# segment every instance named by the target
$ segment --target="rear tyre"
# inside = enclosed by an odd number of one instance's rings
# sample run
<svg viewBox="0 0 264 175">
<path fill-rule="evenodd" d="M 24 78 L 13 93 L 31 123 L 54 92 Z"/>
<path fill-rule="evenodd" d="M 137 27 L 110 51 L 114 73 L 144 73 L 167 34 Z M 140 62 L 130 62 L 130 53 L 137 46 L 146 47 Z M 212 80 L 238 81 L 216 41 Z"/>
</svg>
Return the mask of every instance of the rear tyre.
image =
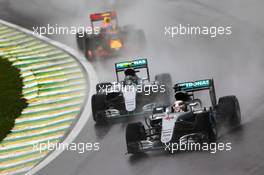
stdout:
<svg viewBox="0 0 264 175">
<path fill-rule="evenodd" d="M 90 61 L 92 61 L 95 57 L 95 37 L 94 39 L 93 35 L 85 35 L 84 40 L 84 47 L 83 52 L 86 58 Z"/>
<path fill-rule="evenodd" d="M 241 117 L 240 106 L 238 100 L 236 96 L 224 96 L 226 97 L 221 97 L 218 102 L 217 109 L 218 118 L 225 123 L 230 127 L 235 127 L 240 125 L 241 121 Z"/>
<path fill-rule="evenodd" d="M 162 74 L 159 74 L 155 76 L 155 80 L 159 82 L 159 84 L 164 86 L 165 91 L 164 92 L 159 92 L 159 97 L 158 102 L 159 100 L 162 104 L 160 105 L 169 106 L 171 103 L 172 85 L 172 80 L 170 74 L 166 73 Z M 161 91 L 161 89 L 159 90 Z"/>
<path fill-rule="evenodd" d="M 107 122 L 106 114 L 105 113 L 106 108 L 107 110 L 106 99 L 106 95 L 104 94 L 94 94 L 92 97 L 92 112 L 94 121 L 99 124 L 102 124 Z"/>
<path fill-rule="evenodd" d="M 140 141 L 142 140 L 146 140 L 146 132 L 144 126 L 141 122 L 137 122 L 137 123 L 128 124 L 127 128 L 126 129 L 126 135 L 127 151 L 128 153 L 135 154 L 141 152 L 140 147 Z"/>
<path fill-rule="evenodd" d="M 85 36 L 83 32 L 78 32 L 77 34 L 76 32 L 76 37 L 77 45 L 80 51 L 83 51 L 85 46 L 84 47 L 85 43 Z"/>
</svg>

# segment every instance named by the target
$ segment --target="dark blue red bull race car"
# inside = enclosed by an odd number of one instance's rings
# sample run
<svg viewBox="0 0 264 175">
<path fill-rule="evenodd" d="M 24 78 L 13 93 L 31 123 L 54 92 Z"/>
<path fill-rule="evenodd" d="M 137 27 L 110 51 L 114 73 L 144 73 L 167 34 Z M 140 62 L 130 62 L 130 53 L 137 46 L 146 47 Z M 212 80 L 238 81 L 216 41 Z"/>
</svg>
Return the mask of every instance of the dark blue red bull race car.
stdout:
<svg viewBox="0 0 264 175">
<path fill-rule="evenodd" d="M 88 60 L 92 60 L 97 57 L 104 57 L 102 58 L 116 56 L 125 50 L 131 50 L 135 51 L 142 50 L 145 46 L 146 43 L 144 31 L 142 30 L 136 29 L 132 26 L 129 25 L 122 27 L 119 26 L 116 12 L 112 11 L 110 12 L 98 13 L 90 15 L 91 27 L 92 31 L 88 33 L 86 31 L 82 31 L 78 32 L 76 37 L 77 39 L 77 43 L 79 48 L 84 54 Z"/>
</svg>

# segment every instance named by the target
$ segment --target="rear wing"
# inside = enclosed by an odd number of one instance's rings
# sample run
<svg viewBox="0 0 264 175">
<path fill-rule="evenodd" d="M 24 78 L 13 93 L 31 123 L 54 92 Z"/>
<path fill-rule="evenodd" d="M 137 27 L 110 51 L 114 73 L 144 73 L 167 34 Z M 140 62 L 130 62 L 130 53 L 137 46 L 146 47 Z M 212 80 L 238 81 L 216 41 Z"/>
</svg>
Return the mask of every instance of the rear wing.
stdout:
<svg viewBox="0 0 264 175">
<path fill-rule="evenodd" d="M 212 85 L 212 80 L 210 79 L 206 79 L 204 80 L 200 80 L 192 82 L 187 82 L 175 84 L 174 88 L 175 92 L 179 91 L 192 92 L 197 91 L 210 89 L 210 88 Z"/>
<path fill-rule="evenodd" d="M 115 11 L 113 11 L 109 12 L 99 13 L 91 14 L 90 17 L 91 22 L 97 21 L 104 20 L 105 17 L 110 17 L 112 19 L 116 19 L 117 17 L 117 15 Z"/>
<path fill-rule="evenodd" d="M 143 58 L 138 58 L 140 59 L 130 60 L 132 61 L 127 61 L 116 63 L 115 64 L 115 69 L 117 77 L 117 81 L 119 81 L 118 72 L 120 72 L 124 71 L 128 68 L 139 69 L 145 69 L 143 68 L 147 69 L 147 74 L 149 82 L 150 80 L 149 71 L 148 67 L 148 63 L 147 59 Z"/>
<path fill-rule="evenodd" d="M 210 96 L 212 102 L 213 108 L 215 107 L 217 103 L 215 91 L 214 83 L 213 79 L 202 79 L 204 80 L 199 80 L 192 82 L 187 82 L 175 84 L 174 87 L 175 93 L 180 91 L 191 92 L 206 90 L 209 90 Z"/>
</svg>

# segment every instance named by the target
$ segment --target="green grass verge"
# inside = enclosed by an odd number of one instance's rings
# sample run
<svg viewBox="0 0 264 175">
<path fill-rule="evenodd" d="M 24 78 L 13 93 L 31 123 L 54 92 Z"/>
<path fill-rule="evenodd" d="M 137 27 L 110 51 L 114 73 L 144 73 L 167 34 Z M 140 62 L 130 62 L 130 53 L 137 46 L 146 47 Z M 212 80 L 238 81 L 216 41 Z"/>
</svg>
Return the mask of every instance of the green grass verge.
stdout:
<svg viewBox="0 0 264 175">
<path fill-rule="evenodd" d="M 9 134 L 15 123 L 15 119 L 20 116 L 22 111 L 27 105 L 26 100 L 22 98 L 22 89 L 23 85 L 22 83 L 22 79 L 20 76 L 20 71 L 12 65 L 12 63 L 7 60 L 0 57 L 0 141 L 1 141 Z"/>
</svg>

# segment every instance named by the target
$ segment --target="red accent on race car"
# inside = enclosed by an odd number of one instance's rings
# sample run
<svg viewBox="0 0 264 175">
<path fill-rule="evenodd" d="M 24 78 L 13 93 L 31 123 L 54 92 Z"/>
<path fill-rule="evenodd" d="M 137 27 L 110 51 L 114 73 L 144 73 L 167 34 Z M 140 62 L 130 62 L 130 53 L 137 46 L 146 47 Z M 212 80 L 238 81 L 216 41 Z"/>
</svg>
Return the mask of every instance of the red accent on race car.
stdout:
<svg viewBox="0 0 264 175">
<path fill-rule="evenodd" d="M 116 12 L 114 11 L 110 12 L 100 13 L 91 14 L 90 17 L 91 21 L 97 21 L 105 19 L 104 18 L 108 16 L 112 18 L 116 18 L 117 16 Z"/>
<path fill-rule="evenodd" d="M 88 50 L 87 52 L 90 58 L 94 57 L 93 56 L 93 54 L 91 50 Z"/>
<path fill-rule="evenodd" d="M 170 117 L 169 115 L 165 117 L 165 120 L 172 120 L 173 118 L 174 117 Z"/>
</svg>

